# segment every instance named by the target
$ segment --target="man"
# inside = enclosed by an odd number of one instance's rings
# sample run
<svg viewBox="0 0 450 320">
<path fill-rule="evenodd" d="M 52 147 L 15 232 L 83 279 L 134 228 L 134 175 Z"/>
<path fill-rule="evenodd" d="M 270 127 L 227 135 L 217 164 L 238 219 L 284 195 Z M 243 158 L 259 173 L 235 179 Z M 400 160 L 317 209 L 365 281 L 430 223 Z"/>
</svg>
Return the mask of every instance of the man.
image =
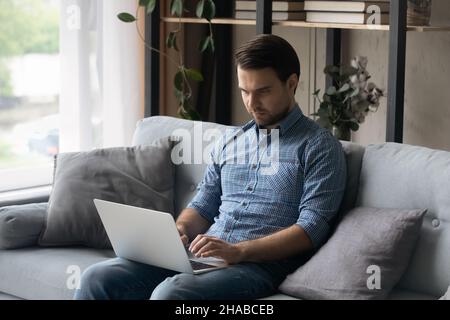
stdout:
<svg viewBox="0 0 450 320">
<path fill-rule="evenodd" d="M 274 294 L 285 277 L 301 265 L 327 238 L 334 217 L 339 207 L 345 187 L 346 175 L 345 159 L 340 143 L 326 130 L 319 127 L 315 122 L 304 116 L 295 101 L 295 94 L 300 74 L 300 63 L 294 50 L 288 42 L 274 35 L 260 35 L 238 49 L 235 56 L 239 86 L 246 109 L 253 118 L 232 141 L 243 139 L 256 142 L 257 152 L 262 139 L 278 136 L 277 151 L 271 142 L 265 143 L 272 153 L 278 152 L 276 168 L 271 174 L 259 159 L 241 164 L 224 161 L 229 141 L 222 139 L 214 150 L 213 158 L 221 159 L 209 165 L 195 197 L 180 214 L 176 223 L 182 240 L 196 256 L 221 258 L 229 263 L 229 267 L 197 275 L 186 274 L 120 259 L 114 259 L 91 266 L 83 274 L 80 288 L 74 296 L 79 299 L 255 299 Z M 244 149 L 245 157 L 254 160 L 255 148 Z"/>
</svg>

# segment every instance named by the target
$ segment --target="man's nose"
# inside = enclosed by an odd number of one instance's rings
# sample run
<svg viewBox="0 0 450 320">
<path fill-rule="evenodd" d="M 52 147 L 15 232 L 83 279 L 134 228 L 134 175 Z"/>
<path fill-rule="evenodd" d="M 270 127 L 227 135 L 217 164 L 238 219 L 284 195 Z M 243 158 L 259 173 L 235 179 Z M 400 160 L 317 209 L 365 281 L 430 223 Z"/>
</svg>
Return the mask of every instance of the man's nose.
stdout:
<svg viewBox="0 0 450 320">
<path fill-rule="evenodd" d="M 250 94 L 248 100 L 248 105 L 252 110 L 256 110 L 254 109 L 259 106 L 259 100 L 256 94 Z"/>
</svg>

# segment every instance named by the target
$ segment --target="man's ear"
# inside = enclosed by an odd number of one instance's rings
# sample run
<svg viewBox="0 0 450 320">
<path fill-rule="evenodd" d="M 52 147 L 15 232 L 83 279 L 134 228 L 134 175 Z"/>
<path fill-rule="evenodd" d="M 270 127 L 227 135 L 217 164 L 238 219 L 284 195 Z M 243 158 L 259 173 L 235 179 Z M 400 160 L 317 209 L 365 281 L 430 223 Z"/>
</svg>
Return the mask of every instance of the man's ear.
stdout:
<svg viewBox="0 0 450 320">
<path fill-rule="evenodd" d="M 298 77 L 295 73 L 291 75 L 287 80 L 288 89 L 290 90 L 294 90 L 294 93 L 296 90 L 299 82 L 299 78 Z"/>
</svg>

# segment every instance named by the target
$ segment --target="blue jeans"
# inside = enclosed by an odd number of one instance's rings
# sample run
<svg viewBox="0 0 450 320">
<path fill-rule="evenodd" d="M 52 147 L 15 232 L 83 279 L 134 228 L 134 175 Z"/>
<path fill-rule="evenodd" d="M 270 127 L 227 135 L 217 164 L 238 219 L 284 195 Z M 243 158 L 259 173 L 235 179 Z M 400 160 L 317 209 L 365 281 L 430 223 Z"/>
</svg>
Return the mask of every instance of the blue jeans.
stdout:
<svg viewBox="0 0 450 320">
<path fill-rule="evenodd" d="M 277 292 L 277 288 L 288 274 L 293 272 L 304 260 L 299 258 L 267 263 L 243 263 L 232 265 L 224 269 L 220 269 L 197 275 L 186 274 L 135 262 L 120 258 L 115 258 L 92 265 L 82 273 L 80 288 L 75 291 L 74 299 L 130 299 L 135 300 L 142 299 L 163 300 L 202 300 L 225 299 L 256 299 L 271 295 Z"/>
</svg>

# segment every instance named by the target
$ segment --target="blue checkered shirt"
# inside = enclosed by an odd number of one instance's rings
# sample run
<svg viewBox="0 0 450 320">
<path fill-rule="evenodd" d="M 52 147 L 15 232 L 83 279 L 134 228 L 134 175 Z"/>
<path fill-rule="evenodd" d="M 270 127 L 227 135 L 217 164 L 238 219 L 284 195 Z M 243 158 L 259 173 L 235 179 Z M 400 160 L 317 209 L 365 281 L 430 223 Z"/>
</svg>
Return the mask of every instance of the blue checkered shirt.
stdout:
<svg viewBox="0 0 450 320">
<path fill-rule="evenodd" d="M 257 125 L 254 120 L 235 130 L 232 134 L 228 133 L 218 140 L 211 153 L 212 161 L 207 167 L 204 177 L 197 187 L 198 192 L 187 207 L 196 209 L 202 217 L 212 223 L 206 234 L 220 238 L 231 243 L 260 238 L 296 224 L 303 228 L 311 240 L 316 249 L 327 239 L 333 219 L 339 208 L 345 188 L 346 176 L 346 161 L 340 142 L 331 135 L 328 130 L 322 128 L 303 114 L 297 105 L 281 122 L 278 128 L 278 158 L 275 164 L 264 161 L 263 155 L 271 156 L 273 146 L 273 130 L 268 134 Z M 277 169 L 273 173 L 266 171 L 271 166 Z"/>
</svg>

